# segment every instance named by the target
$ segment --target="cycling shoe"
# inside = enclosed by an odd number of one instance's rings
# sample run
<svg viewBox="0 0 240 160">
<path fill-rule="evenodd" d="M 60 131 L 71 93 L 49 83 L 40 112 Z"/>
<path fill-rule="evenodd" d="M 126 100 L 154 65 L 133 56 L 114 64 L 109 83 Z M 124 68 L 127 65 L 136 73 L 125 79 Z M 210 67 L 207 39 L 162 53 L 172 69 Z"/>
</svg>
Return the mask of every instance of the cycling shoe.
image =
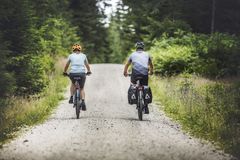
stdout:
<svg viewBox="0 0 240 160">
<path fill-rule="evenodd" d="M 71 96 L 69 100 L 69 104 L 73 104 L 73 96 Z"/>
<path fill-rule="evenodd" d="M 144 114 L 149 114 L 149 110 L 148 106 L 145 106 L 145 107 L 144 111 L 145 110 Z"/>
<path fill-rule="evenodd" d="M 82 106 L 82 110 L 85 111 L 86 111 L 86 105 L 84 101 L 82 101 L 81 106 Z"/>
</svg>

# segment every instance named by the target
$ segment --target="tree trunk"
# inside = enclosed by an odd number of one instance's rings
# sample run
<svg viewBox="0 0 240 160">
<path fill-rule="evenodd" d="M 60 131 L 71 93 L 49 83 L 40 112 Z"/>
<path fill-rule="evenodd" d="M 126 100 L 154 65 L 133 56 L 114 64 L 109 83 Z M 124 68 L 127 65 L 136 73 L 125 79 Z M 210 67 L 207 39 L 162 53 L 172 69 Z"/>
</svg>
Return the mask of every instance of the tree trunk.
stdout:
<svg viewBox="0 0 240 160">
<path fill-rule="evenodd" d="M 216 8 L 216 0 L 212 0 L 212 12 L 211 25 L 211 34 L 213 34 L 215 30 L 215 22 Z"/>
</svg>

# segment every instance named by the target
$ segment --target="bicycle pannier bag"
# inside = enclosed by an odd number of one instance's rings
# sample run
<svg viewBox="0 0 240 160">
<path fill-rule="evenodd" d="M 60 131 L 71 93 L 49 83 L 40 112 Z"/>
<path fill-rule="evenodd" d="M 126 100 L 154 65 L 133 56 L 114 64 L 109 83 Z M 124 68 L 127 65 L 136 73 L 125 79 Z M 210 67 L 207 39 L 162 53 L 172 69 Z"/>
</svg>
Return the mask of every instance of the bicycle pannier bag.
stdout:
<svg viewBox="0 0 240 160">
<path fill-rule="evenodd" d="M 137 90 L 136 86 L 131 84 L 128 90 L 128 103 L 131 104 L 137 104 Z"/>
<path fill-rule="evenodd" d="M 144 99 L 146 104 L 152 103 L 152 95 L 151 88 L 148 86 L 144 86 Z"/>
</svg>

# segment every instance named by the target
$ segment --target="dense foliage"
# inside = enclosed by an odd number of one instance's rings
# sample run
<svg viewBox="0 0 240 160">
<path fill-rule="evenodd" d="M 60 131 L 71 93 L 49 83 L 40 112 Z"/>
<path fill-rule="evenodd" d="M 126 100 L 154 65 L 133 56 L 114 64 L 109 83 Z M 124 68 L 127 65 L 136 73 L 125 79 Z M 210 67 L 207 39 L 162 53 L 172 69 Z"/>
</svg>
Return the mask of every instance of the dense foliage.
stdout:
<svg viewBox="0 0 240 160">
<path fill-rule="evenodd" d="M 110 56 L 112 61 L 117 62 L 123 60 L 133 47 L 134 41 L 143 40 L 146 44 L 146 49 L 151 49 L 154 61 L 155 71 L 163 75 L 175 75 L 183 72 L 192 73 L 213 77 L 235 76 L 239 75 L 240 59 L 239 51 L 240 47 L 239 31 L 236 27 L 240 25 L 239 19 L 236 17 L 240 15 L 240 11 L 236 8 L 240 6 L 240 1 L 232 0 L 227 3 L 222 0 L 205 0 L 201 1 L 193 0 L 144 0 L 140 2 L 133 0 L 122 0 L 118 6 L 117 12 L 112 17 L 109 29 L 110 48 L 112 51 Z"/>
<path fill-rule="evenodd" d="M 78 28 L 77 32 L 78 34 L 81 38 L 82 42 L 84 45 L 84 52 L 88 53 L 89 59 L 90 63 L 108 62 L 108 54 L 109 54 L 107 38 L 107 28 L 103 25 L 105 25 L 103 21 L 105 17 L 104 13 L 98 8 L 98 1 L 96 0 L 71 0 L 69 8 L 70 8 L 72 16 L 72 24 Z"/>
<path fill-rule="evenodd" d="M 238 61 L 240 58 L 240 39 L 235 36 L 231 36 L 227 34 L 216 33 L 211 35 L 198 34 L 188 33 L 183 32 L 179 30 L 179 31 L 175 33 L 174 37 L 170 37 L 166 34 L 163 35 L 162 38 L 156 41 L 150 51 L 152 54 L 154 60 L 155 72 L 165 76 L 174 75 L 185 72 L 189 73 L 193 73 L 215 78 L 215 77 L 219 78 L 229 76 L 238 76 L 239 72 L 240 62 Z"/>
<path fill-rule="evenodd" d="M 134 28 L 135 38 L 143 39 L 146 41 L 155 39 L 157 37 L 161 36 L 163 32 L 169 31 L 175 28 L 184 29 L 188 29 L 188 25 L 191 27 L 193 32 L 203 33 L 208 34 L 214 32 L 226 32 L 232 34 L 239 34 L 240 18 L 239 20 L 240 12 L 239 8 L 240 6 L 240 0 L 231 0 L 227 1 L 223 0 L 163 0 L 144 0 L 140 1 L 134 0 L 122 0 L 123 5 L 128 6 L 128 12 L 124 13 L 125 23 L 133 24 L 128 28 Z M 167 22 L 173 22 L 172 24 Z"/>
<path fill-rule="evenodd" d="M 38 0 L 34 1 L 28 0 L 11 1 L 5 0 L 1 0 L 0 5 L 0 49 L 1 59 L 0 72 L 1 76 L 0 85 L 5 83 L 8 85 L 1 85 L 1 96 L 5 96 L 10 95 L 14 92 L 18 94 L 33 94 L 41 91 L 48 83 L 48 75 L 53 69 L 52 67 L 56 56 L 69 54 L 72 43 L 81 41 L 83 45 L 84 51 L 88 56 L 91 63 L 102 62 L 109 62 L 122 63 L 131 50 L 135 41 L 140 40 L 144 40 L 148 50 L 153 45 L 152 49 L 157 60 L 155 64 L 159 73 L 171 75 L 185 71 L 192 73 L 215 76 L 237 75 L 238 59 L 238 39 L 240 22 L 239 19 L 240 12 L 238 8 L 240 4 L 238 0 L 231 0 L 227 3 L 223 0 L 200 1 L 194 0 L 144 0 L 140 2 L 135 0 L 125 0 L 119 1 L 117 10 L 112 16 L 108 25 L 106 25 L 104 10 L 109 6 L 109 0 L 90 0 L 86 1 L 80 0 Z M 168 43 L 170 46 L 166 48 L 161 48 L 162 43 Z M 205 35 L 216 31 L 220 33 L 209 36 Z M 161 58 L 164 58 L 164 62 L 158 63 Z M 182 34 L 176 34 L 180 30 Z M 227 34 L 235 34 L 236 36 L 232 36 Z M 186 44 L 177 43 L 181 41 Z M 167 55 L 162 57 L 161 53 Z"/>
<path fill-rule="evenodd" d="M 94 0 L 90 1 L 73 0 L 69 1 L 65 0 L 38 0 L 34 1 L 28 0 L 15 0 L 11 1 L 5 0 L 0 0 L 0 52 L 1 56 L 0 65 L 0 83 L 1 97 L 16 95 L 27 96 L 27 95 L 41 92 L 49 83 L 49 76 L 54 70 L 53 66 L 55 62 L 56 57 L 69 54 L 73 43 L 80 43 L 80 38 L 83 42 L 84 48 L 88 54 L 90 62 L 101 62 L 107 60 L 106 40 L 103 39 L 106 37 L 106 30 L 101 20 L 103 16 L 97 5 L 98 1 Z"/>
</svg>

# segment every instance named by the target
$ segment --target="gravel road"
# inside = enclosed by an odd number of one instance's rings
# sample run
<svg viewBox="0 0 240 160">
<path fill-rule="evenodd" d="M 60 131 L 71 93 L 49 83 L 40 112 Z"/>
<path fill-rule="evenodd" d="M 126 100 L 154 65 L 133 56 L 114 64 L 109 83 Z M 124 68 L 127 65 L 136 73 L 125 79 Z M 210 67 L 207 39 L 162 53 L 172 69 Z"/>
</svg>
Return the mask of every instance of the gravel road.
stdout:
<svg viewBox="0 0 240 160">
<path fill-rule="evenodd" d="M 44 123 L 31 128 L 23 133 L 14 140 L 4 145 L 0 152 L 0 160 L 55 160 L 135 160 L 221 160 L 234 159 L 222 151 L 215 149 L 211 144 L 192 137 L 182 131 L 180 126 L 165 116 L 163 112 L 154 105 L 150 105 L 150 114 L 143 117 L 144 121 L 137 120 L 137 112 L 134 106 L 128 105 L 127 100 L 127 91 L 129 84 L 129 78 L 122 77 L 123 65 L 108 64 L 91 65 L 93 74 L 87 78 L 86 85 L 86 96 L 87 112 L 81 112 L 80 119 L 76 119 L 74 110 L 68 102 L 68 93 L 66 93 L 66 99 L 62 101 L 57 109 L 48 120 Z"/>
</svg>

